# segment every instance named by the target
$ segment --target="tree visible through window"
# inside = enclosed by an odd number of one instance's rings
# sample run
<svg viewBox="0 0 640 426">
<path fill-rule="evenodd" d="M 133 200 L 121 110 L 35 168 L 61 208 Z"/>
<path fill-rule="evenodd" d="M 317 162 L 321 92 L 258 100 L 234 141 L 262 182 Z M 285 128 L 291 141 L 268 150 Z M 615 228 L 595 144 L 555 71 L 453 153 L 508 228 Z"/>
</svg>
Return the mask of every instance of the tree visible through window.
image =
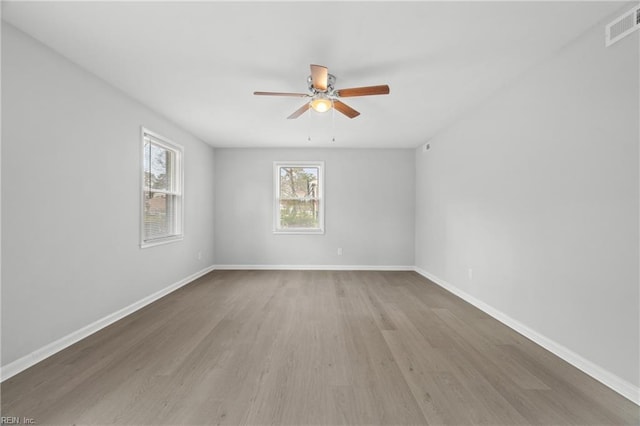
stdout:
<svg viewBox="0 0 640 426">
<path fill-rule="evenodd" d="M 143 202 L 142 225 L 142 246 L 180 239 L 182 235 L 182 149 L 178 146 L 159 136 L 144 130 L 143 135 Z"/>
<path fill-rule="evenodd" d="M 274 167 L 276 192 L 275 221 L 275 232 L 306 233 L 322 233 L 324 229 L 323 206 L 322 194 L 323 186 L 323 162 L 280 163 L 276 162 Z"/>
</svg>

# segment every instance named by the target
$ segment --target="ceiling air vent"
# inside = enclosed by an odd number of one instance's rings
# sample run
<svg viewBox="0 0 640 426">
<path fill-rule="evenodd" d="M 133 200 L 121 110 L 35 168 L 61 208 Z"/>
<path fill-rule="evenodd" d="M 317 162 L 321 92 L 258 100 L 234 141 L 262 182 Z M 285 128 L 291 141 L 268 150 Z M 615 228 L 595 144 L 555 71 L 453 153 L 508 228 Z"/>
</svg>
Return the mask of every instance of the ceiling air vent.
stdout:
<svg viewBox="0 0 640 426">
<path fill-rule="evenodd" d="M 605 33 L 605 38 L 606 46 L 609 46 L 623 38 L 634 31 L 640 28 L 640 4 L 614 20 L 606 26 Z"/>
</svg>

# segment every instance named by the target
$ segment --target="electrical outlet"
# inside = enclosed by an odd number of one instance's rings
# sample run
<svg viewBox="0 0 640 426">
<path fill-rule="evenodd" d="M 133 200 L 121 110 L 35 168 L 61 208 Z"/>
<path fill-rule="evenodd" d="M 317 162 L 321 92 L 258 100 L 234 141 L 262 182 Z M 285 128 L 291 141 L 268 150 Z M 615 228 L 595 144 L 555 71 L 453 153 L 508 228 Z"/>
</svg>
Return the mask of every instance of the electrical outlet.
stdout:
<svg viewBox="0 0 640 426">
<path fill-rule="evenodd" d="M 197 258 L 198 260 L 202 260 L 202 251 L 198 251 Z"/>
<path fill-rule="evenodd" d="M 472 280 L 473 278 L 473 270 L 472 268 L 468 268 L 468 276 L 469 280 Z"/>
<path fill-rule="evenodd" d="M 337 250 L 337 254 L 338 256 L 342 256 L 343 252 L 343 249 L 342 248 L 338 248 Z"/>
</svg>

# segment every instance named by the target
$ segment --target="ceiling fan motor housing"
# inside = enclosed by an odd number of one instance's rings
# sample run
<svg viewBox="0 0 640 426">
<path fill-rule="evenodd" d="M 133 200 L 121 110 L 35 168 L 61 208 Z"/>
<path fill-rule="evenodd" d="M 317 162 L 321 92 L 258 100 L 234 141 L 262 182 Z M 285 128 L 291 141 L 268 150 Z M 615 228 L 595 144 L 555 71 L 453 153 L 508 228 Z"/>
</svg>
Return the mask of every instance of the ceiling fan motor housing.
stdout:
<svg viewBox="0 0 640 426">
<path fill-rule="evenodd" d="M 327 91 L 321 91 L 315 88 L 313 84 L 312 76 L 310 74 L 307 79 L 308 87 L 309 92 L 313 95 L 320 93 L 326 93 L 329 95 L 334 95 L 336 77 L 331 74 L 327 74 Z"/>
</svg>

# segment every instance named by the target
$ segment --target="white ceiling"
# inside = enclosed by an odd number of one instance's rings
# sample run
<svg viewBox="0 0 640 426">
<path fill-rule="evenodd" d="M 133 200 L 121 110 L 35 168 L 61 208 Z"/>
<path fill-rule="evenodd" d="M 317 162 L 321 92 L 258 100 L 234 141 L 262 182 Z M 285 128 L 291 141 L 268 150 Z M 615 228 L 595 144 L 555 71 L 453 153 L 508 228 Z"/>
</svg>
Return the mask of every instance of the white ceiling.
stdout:
<svg viewBox="0 0 640 426">
<path fill-rule="evenodd" d="M 417 147 L 488 97 L 613 12 L 625 6 L 624 2 L 348 2 L 239 2 L 2 2 L 2 18 L 165 116 L 209 144 L 219 147 L 290 147 L 299 146 L 374 147 Z M 337 78 L 336 88 L 389 84 L 391 95 L 344 99 L 346 103 L 362 113 L 352 121 L 338 113 L 309 113 L 293 121 L 285 118 L 304 103 L 303 99 L 252 96 L 253 90 L 305 92 L 310 63 L 325 65 Z"/>
</svg>

